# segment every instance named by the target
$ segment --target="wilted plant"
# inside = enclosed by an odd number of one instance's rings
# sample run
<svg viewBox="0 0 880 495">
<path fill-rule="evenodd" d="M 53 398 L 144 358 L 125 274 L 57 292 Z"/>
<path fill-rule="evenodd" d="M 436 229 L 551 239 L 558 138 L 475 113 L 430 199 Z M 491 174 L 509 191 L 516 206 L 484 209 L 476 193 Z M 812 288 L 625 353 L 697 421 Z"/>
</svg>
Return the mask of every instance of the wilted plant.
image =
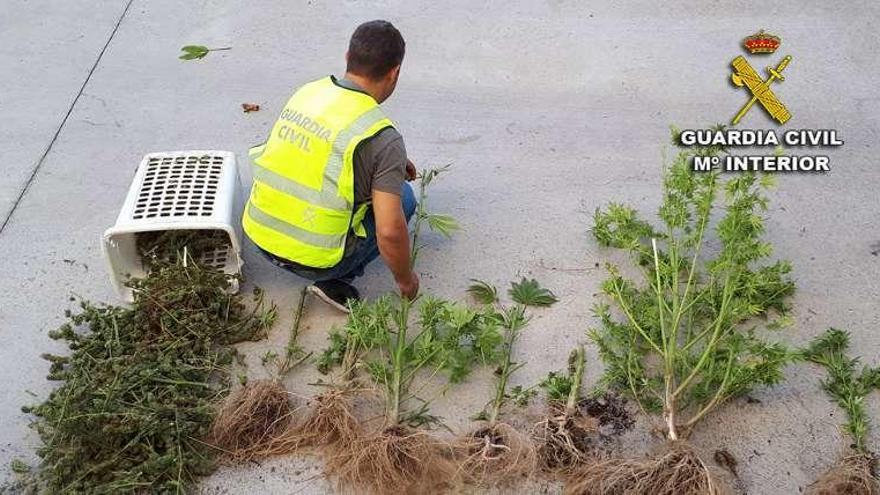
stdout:
<svg viewBox="0 0 880 495">
<path fill-rule="evenodd" d="M 773 247 L 761 239 L 765 229 L 762 213 L 769 203 L 763 192 L 771 181 L 748 172 L 722 180 L 717 172 L 695 173 L 689 169 L 689 157 L 707 150 L 683 150 L 665 172 L 663 201 L 658 213 L 666 228 L 659 230 L 640 218 L 632 208 L 617 204 L 595 212 L 593 233 L 600 244 L 632 252 L 644 278 L 644 285 L 627 279 L 617 267 L 608 264 L 610 276 L 602 285 L 602 291 L 615 307 L 600 303 L 595 310 L 601 325 L 590 333 L 606 366 L 603 383 L 631 396 L 645 413 L 661 415 L 666 437 L 672 442 L 667 453 L 650 461 L 606 461 L 579 473 L 581 481 L 568 486 L 571 493 L 594 493 L 715 494 L 727 490 L 684 441 L 696 423 L 722 404 L 759 386 L 777 384 L 790 355 L 782 345 L 765 342 L 756 331 L 756 317 L 768 317 L 772 309 L 785 314 L 785 298 L 794 291 L 788 261 L 767 262 Z M 710 225 L 711 212 L 721 189 L 722 214 L 713 230 Z M 718 248 L 708 252 L 705 247 L 714 229 Z M 778 320 L 767 327 L 780 326 Z"/>
<path fill-rule="evenodd" d="M 880 387 L 880 368 L 863 367 L 858 371 L 859 359 L 849 357 L 847 353 L 849 346 L 849 334 L 843 330 L 831 328 L 801 352 L 801 356 L 808 361 L 823 366 L 828 374 L 828 378 L 822 382 L 822 387 L 831 397 L 834 402 L 846 412 L 847 421 L 843 426 L 843 430 L 851 439 L 850 452 L 827 471 L 814 483 L 808 487 L 807 493 L 814 495 L 833 495 L 842 494 L 875 495 L 880 494 L 880 481 L 877 474 L 877 456 L 867 448 L 866 439 L 869 429 L 869 420 L 865 405 L 865 397 L 874 390 Z"/>
<path fill-rule="evenodd" d="M 484 281 L 476 279 L 471 279 L 472 284 L 468 287 L 467 292 L 478 302 L 485 305 L 490 305 L 496 303 L 498 300 L 497 288 L 494 286 Z"/>
<path fill-rule="evenodd" d="M 245 306 L 242 296 L 229 294 L 229 276 L 181 257 L 173 262 L 157 261 L 146 278 L 130 282 L 136 298 L 131 307 L 95 305 L 82 300 L 80 313 L 68 314 L 70 321 L 51 333 L 49 337 L 66 342 L 71 352 L 66 356 L 43 356 L 51 362 L 49 379 L 62 382 L 42 404 L 24 409 L 36 416 L 33 426 L 44 444 L 37 450 L 42 460 L 38 475 L 49 493 L 80 493 L 185 492 L 196 476 L 212 471 L 214 451 L 199 440 L 206 437 L 212 421 L 215 402 L 228 392 L 229 367 L 236 351 L 229 344 L 262 336 L 273 319 L 273 308 L 262 305 L 262 292 L 258 291 L 253 309 Z"/>
</svg>

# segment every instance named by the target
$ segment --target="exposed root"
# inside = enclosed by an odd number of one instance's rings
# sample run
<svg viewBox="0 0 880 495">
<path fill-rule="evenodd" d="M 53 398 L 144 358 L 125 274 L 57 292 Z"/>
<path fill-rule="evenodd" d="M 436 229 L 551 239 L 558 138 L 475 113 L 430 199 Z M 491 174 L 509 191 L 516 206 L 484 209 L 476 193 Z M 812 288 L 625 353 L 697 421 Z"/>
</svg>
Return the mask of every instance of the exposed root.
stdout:
<svg viewBox="0 0 880 495">
<path fill-rule="evenodd" d="M 598 437 L 599 420 L 595 418 L 578 414 L 568 415 L 560 413 L 552 417 L 548 418 L 538 424 L 535 435 L 538 446 L 538 455 L 541 469 L 552 474 L 561 475 L 569 474 L 596 457 L 596 444 Z"/>
<path fill-rule="evenodd" d="M 459 471 L 466 482 L 481 485 L 496 485 L 518 481 L 533 476 L 537 469 L 538 461 L 537 453 L 531 439 L 507 423 L 497 423 L 493 426 L 486 426 L 473 431 L 458 442 L 457 449 L 463 457 Z"/>
<path fill-rule="evenodd" d="M 219 448 L 228 459 L 239 461 L 248 460 L 264 455 L 262 451 L 267 443 L 283 435 L 293 423 L 293 412 L 287 392 L 281 384 L 274 380 L 258 380 L 245 385 L 231 394 L 223 403 L 212 425 L 209 439 L 211 444 Z"/>
<path fill-rule="evenodd" d="M 857 454 L 844 458 L 827 471 L 815 482 L 808 487 L 806 493 L 810 495 L 880 495 L 880 483 L 876 471 L 876 460 L 873 456 Z"/>
<path fill-rule="evenodd" d="M 269 441 L 262 450 L 263 455 L 280 455 L 292 453 L 302 448 L 317 447 L 322 447 L 331 452 L 341 444 L 349 444 L 359 435 L 360 427 L 358 422 L 351 412 L 351 405 L 345 392 L 340 390 L 330 390 L 310 399 L 310 409 L 303 421 L 297 424 L 293 425 L 281 435 Z"/>
<path fill-rule="evenodd" d="M 566 486 L 565 493 L 571 495 L 631 495 L 640 494 L 663 495 L 727 495 L 733 492 L 710 467 L 706 465 L 688 445 L 681 442 L 672 442 L 664 454 L 650 458 L 637 460 L 623 459 L 612 459 L 595 463 L 579 471 Z"/>
<path fill-rule="evenodd" d="M 401 426 L 394 426 L 379 432 L 358 436 L 351 441 L 340 445 L 333 454 L 328 456 L 326 463 L 327 474 L 336 480 L 339 489 L 356 493 L 394 494 L 407 493 L 434 493 L 441 487 L 448 485 L 456 473 L 455 465 L 452 460 L 452 449 L 446 444 L 426 432 Z"/>
</svg>

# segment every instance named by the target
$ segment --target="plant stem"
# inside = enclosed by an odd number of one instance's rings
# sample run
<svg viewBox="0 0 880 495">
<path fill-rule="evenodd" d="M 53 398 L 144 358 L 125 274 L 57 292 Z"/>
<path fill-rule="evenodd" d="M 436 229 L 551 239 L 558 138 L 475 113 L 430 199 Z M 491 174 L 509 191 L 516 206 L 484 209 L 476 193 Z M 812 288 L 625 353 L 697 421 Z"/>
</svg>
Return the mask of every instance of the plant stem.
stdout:
<svg viewBox="0 0 880 495">
<path fill-rule="evenodd" d="M 401 391 L 404 357 L 406 350 L 406 338 L 408 322 L 408 316 L 411 303 L 405 298 L 401 298 L 401 305 L 397 317 L 397 324 L 398 330 L 393 349 L 391 350 L 392 366 L 392 379 L 388 396 L 388 413 L 389 426 L 394 426 L 399 423 L 400 415 Z"/>
<path fill-rule="evenodd" d="M 623 294 L 615 282 L 613 285 L 613 289 L 615 293 L 618 304 L 620 304 L 621 308 L 628 319 L 633 326 L 653 349 L 662 355 L 663 352 L 660 348 L 641 327 L 638 323 L 627 305 Z"/>
<path fill-rule="evenodd" d="M 658 312 L 662 338 L 663 342 L 664 376 L 665 392 L 663 413 L 667 426 L 667 436 L 672 440 L 677 440 L 678 436 L 675 423 L 676 412 L 675 408 L 674 379 L 674 375 L 673 362 L 676 342 L 671 339 L 667 336 L 667 329 L 664 323 L 664 306 L 662 300 L 663 291 L 661 284 L 658 249 L 656 239 L 652 238 L 651 241 L 652 245 L 655 269 L 656 287 L 656 292 L 658 304 Z M 669 249 L 674 250 L 672 246 Z"/>
<path fill-rule="evenodd" d="M 496 389 L 495 400 L 494 398 L 492 411 L 489 418 L 489 425 L 493 427 L 496 423 L 505 399 L 507 383 L 512 372 L 511 367 L 513 364 L 511 360 L 513 346 L 518 332 L 516 328 L 507 328 L 504 351 L 505 355 Z"/>
<path fill-rule="evenodd" d="M 299 364 L 310 356 L 311 352 L 302 357 L 295 362 L 291 361 L 299 349 L 297 345 L 299 330 L 304 308 L 304 303 L 307 293 L 307 289 L 305 285 L 301 292 L 297 309 L 294 314 L 294 318 L 288 342 L 286 347 L 284 360 L 279 367 L 277 379 L 279 379 L 286 373 L 295 366 Z"/>
<path fill-rule="evenodd" d="M 571 388 L 568 395 L 564 414 L 567 418 L 574 414 L 578 401 L 585 363 L 585 350 L 583 344 L 579 344 L 575 352 L 575 368 Z"/>
<path fill-rule="evenodd" d="M 424 205 L 427 196 L 426 191 L 426 184 L 424 176 L 420 176 L 419 193 L 419 198 L 416 205 L 415 219 L 413 227 L 413 231 L 410 261 L 410 268 L 414 269 L 417 257 L 419 253 L 419 248 L 418 244 L 419 240 L 420 232 L 424 218 L 427 216 Z"/>
</svg>

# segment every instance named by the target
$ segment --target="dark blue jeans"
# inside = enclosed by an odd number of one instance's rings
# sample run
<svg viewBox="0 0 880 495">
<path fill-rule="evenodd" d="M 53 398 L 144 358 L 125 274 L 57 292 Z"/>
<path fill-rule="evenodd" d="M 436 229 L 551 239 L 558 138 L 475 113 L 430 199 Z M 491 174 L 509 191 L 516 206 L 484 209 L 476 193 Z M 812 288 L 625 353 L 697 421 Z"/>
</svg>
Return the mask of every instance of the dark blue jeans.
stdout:
<svg viewBox="0 0 880 495">
<path fill-rule="evenodd" d="M 347 247 L 343 257 L 338 264 L 330 268 L 318 269 L 304 266 L 278 257 L 261 249 L 260 250 L 273 264 L 304 278 L 314 281 L 321 281 L 338 280 L 350 283 L 357 277 L 362 276 L 367 265 L 378 257 L 380 253 L 377 242 L 375 219 L 371 205 L 367 211 L 363 221 L 364 226 L 367 234 L 365 238 L 355 238 L 353 245 Z M 416 211 L 416 199 L 409 183 L 404 183 L 401 192 L 401 202 L 407 223 Z"/>
</svg>

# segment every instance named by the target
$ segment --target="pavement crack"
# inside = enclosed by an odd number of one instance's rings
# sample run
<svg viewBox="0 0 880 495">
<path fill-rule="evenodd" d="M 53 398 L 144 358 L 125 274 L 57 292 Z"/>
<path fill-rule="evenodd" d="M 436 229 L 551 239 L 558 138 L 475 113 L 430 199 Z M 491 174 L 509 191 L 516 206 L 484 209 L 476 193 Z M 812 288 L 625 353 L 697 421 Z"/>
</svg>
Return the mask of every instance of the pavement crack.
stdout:
<svg viewBox="0 0 880 495">
<path fill-rule="evenodd" d="M 124 8 L 108 38 L 99 53 L 66 113 L 57 128 L 53 136 L 34 166 L 28 178 L 8 212 L 0 228 L 0 235 L 4 231 L 10 220 L 30 187 L 68 120 L 79 100 L 108 47 L 115 36 L 123 20 L 127 14 L 134 0 L 128 0 Z"/>
</svg>

